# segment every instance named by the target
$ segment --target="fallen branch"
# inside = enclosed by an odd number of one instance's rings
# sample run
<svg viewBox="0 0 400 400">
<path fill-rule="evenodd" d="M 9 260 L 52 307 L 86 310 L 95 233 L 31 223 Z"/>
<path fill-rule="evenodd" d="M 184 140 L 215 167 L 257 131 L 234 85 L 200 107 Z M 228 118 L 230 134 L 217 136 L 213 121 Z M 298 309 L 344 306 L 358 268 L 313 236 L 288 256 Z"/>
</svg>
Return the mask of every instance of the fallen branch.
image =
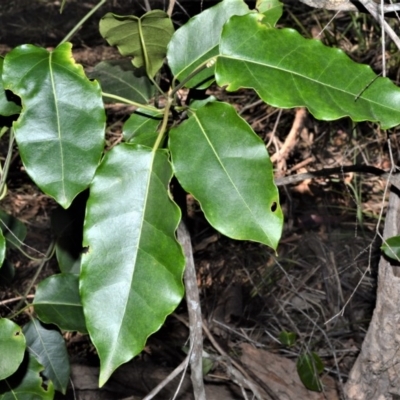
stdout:
<svg viewBox="0 0 400 400">
<path fill-rule="evenodd" d="M 400 51 L 400 40 L 398 36 L 386 21 L 382 17 L 381 13 L 395 12 L 400 11 L 400 4 L 380 4 L 380 0 L 357 0 L 381 25 L 383 29 L 390 37 L 399 49 Z M 303 3 L 314 8 L 323 8 L 328 10 L 345 11 L 359 11 L 359 8 L 349 0 L 299 0 Z"/>
<path fill-rule="evenodd" d="M 307 179 L 311 179 L 321 177 L 328 177 L 334 175 L 342 175 L 346 173 L 355 172 L 365 174 L 370 174 L 375 175 L 387 180 L 395 186 L 400 190 L 400 187 L 398 181 L 393 173 L 385 171 L 379 168 L 371 166 L 361 165 L 350 165 L 348 166 L 344 166 L 332 168 L 325 168 L 320 170 L 282 177 L 274 179 L 277 186 L 282 186 L 291 184 L 295 184 Z"/>
<path fill-rule="evenodd" d="M 191 351 L 190 355 L 191 377 L 195 400 L 205 400 L 206 398 L 203 377 L 202 364 L 203 348 L 202 325 L 202 318 L 199 293 L 197 283 L 196 274 L 190 235 L 185 224 L 182 220 L 177 231 L 178 239 L 183 248 L 186 260 L 186 264 L 184 278 L 186 293 L 186 301 L 188 309 Z"/>
</svg>

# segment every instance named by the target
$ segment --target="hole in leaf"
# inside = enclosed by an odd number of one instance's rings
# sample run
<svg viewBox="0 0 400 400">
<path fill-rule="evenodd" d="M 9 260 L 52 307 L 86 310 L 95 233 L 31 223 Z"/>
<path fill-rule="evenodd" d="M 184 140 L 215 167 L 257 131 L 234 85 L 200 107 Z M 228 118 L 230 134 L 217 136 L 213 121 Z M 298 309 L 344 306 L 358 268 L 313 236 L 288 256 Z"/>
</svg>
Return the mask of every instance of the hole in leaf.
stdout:
<svg viewBox="0 0 400 400">
<path fill-rule="evenodd" d="M 44 374 L 43 375 L 43 371 L 41 371 L 40 370 L 39 375 L 41 379 L 41 386 L 46 392 L 48 389 L 48 380 Z"/>
<path fill-rule="evenodd" d="M 16 337 L 21 335 L 21 331 L 17 331 L 14 333 L 14 337 L 15 335 Z"/>
<path fill-rule="evenodd" d="M 82 250 L 82 254 L 86 254 L 89 253 L 90 248 L 88 245 L 87 247 L 83 247 Z"/>
<path fill-rule="evenodd" d="M 275 212 L 277 209 L 277 202 L 273 202 L 271 206 L 271 212 Z"/>
</svg>

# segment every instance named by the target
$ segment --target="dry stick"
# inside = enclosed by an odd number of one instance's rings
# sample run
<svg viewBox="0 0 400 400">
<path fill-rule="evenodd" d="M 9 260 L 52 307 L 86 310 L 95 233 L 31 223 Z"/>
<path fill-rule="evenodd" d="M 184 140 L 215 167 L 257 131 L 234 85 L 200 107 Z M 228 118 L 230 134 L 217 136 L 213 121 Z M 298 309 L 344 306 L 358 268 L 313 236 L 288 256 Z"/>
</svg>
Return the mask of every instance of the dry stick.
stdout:
<svg viewBox="0 0 400 400">
<path fill-rule="evenodd" d="M 159 392 L 161 390 L 183 371 L 186 369 L 189 362 L 189 354 L 181 363 L 178 367 L 177 367 L 161 382 L 149 393 L 142 399 L 145 400 L 150 400 L 154 398 Z"/>
<path fill-rule="evenodd" d="M 24 297 L 22 296 L 17 297 L 9 299 L 4 300 L 0 302 L 0 306 L 6 305 L 7 304 L 12 303 L 16 301 L 28 299 L 31 299 L 35 297 L 35 295 L 31 294 L 33 295 L 28 295 Z"/>
<path fill-rule="evenodd" d="M 236 368 L 229 368 L 229 371 L 236 380 L 240 385 L 244 385 L 250 388 L 256 398 L 260 400 L 263 400 L 263 397 L 260 393 L 255 382 L 258 378 L 252 379 L 243 367 L 236 361 L 228 355 L 226 351 L 222 349 L 209 330 L 205 323 L 203 323 L 203 329 L 207 337 L 216 350 L 227 360 L 231 361 L 229 362 Z M 260 381 L 260 386 L 268 395 L 272 400 L 279 400 L 279 399 L 275 392 L 264 383 Z"/>
<path fill-rule="evenodd" d="M 388 23 L 381 18 L 379 10 L 381 8 L 382 12 L 385 13 L 394 11 L 395 12 L 400 10 L 400 4 L 392 4 L 380 6 L 372 0 L 358 0 L 369 12 L 382 26 L 385 31 L 391 38 L 400 50 L 400 39 Z M 348 0 L 299 0 L 302 2 L 312 7 L 319 8 L 324 8 L 329 10 L 348 11 L 358 11 L 357 7 Z"/>
<path fill-rule="evenodd" d="M 167 12 L 168 16 L 171 17 L 172 15 L 176 0 L 170 0 Z"/>
<path fill-rule="evenodd" d="M 396 45 L 399 50 L 400 50 L 400 39 L 398 36 L 386 21 L 384 20 L 379 11 L 379 5 L 378 5 L 372 0 L 359 0 L 370 13 L 381 25 L 384 30 L 390 37 Z M 382 5 L 381 10 L 385 12 L 385 9 Z"/>
<path fill-rule="evenodd" d="M 196 400 L 206 400 L 203 378 L 202 369 L 203 337 L 202 339 L 202 320 L 200 302 L 195 269 L 190 235 L 183 221 L 180 222 L 177 233 L 178 239 L 183 248 L 186 261 L 185 273 L 184 278 L 189 318 L 189 324 L 177 315 L 173 314 L 175 318 L 182 322 L 189 327 L 191 344 L 189 354 L 178 367 L 152 390 L 143 400 L 151 400 L 168 384 L 183 371 L 185 371 L 190 362 L 191 369 L 191 376 L 194 394 Z"/>
<path fill-rule="evenodd" d="M 355 12 L 359 11 L 357 7 L 349 0 L 299 0 L 303 3 L 309 6 L 316 8 L 323 8 L 328 10 L 345 11 L 351 11 Z M 400 11 L 400 4 L 383 4 L 383 12 L 386 13 Z M 366 1 L 375 5 L 377 4 L 372 1 L 374 0 L 356 0 L 361 3 L 365 6 L 364 2 Z"/>
<path fill-rule="evenodd" d="M 386 180 L 397 187 L 399 190 L 398 182 L 393 176 L 392 172 L 387 172 L 381 169 L 372 166 L 362 165 L 351 165 L 347 166 L 343 166 L 334 168 L 327 168 L 315 171 L 304 173 L 292 175 L 275 179 L 275 183 L 277 186 L 281 186 L 298 183 L 302 181 L 307 179 L 311 179 L 319 177 L 328 177 L 336 174 L 343 175 L 343 173 L 356 172 L 366 174 L 370 174 L 378 176 Z"/>
<path fill-rule="evenodd" d="M 47 250 L 45 256 L 40 263 L 37 270 L 34 275 L 25 292 L 21 299 L 17 304 L 15 308 L 15 312 L 16 314 L 19 310 L 19 309 L 23 304 L 26 300 L 29 293 L 36 282 L 42 270 L 51 257 L 54 255 L 56 243 L 55 241 L 52 241 Z M 15 316 L 15 314 L 10 318 L 10 319 Z"/>
<path fill-rule="evenodd" d="M 202 363 L 203 348 L 202 325 L 202 319 L 199 292 L 198 290 L 195 266 L 193 257 L 193 253 L 190 235 L 184 222 L 181 220 L 177 233 L 178 239 L 182 246 L 186 260 L 186 265 L 184 278 L 189 319 L 190 340 L 192 351 L 190 357 L 191 377 L 194 395 L 196 400 L 205 400 L 206 397 L 203 378 Z"/>
<path fill-rule="evenodd" d="M 298 135 L 303 125 L 305 119 L 307 115 L 305 108 L 300 108 L 296 110 L 296 114 L 290 131 L 281 149 L 279 149 L 276 153 L 271 156 L 271 162 L 279 161 L 286 157 L 295 146 L 296 142 L 297 135 Z"/>
<path fill-rule="evenodd" d="M 144 0 L 145 7 L 146 11 L 147 12 L 151 11 L 151 6 L 149 0 Z"/>
</svg>

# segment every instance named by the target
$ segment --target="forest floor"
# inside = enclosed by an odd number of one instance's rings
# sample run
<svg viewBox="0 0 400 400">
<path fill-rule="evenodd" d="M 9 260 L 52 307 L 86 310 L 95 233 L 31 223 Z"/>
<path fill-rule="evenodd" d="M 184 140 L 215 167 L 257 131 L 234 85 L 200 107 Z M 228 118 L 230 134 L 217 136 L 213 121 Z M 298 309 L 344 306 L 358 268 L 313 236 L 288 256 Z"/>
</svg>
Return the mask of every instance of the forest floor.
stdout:
<svg viewBox="0 0 400 400">
<path fill-rule="evenodd" d="M 196 202 L 188 195 L 189 221 L 204 318 L 210 332 L 205 338 L 205 349 L 213 362 L 205 378 L 209 399 L 243 399 L 243 390 L 231 372 L 230 363 L 214 346 L 213 339 L 231 357 L 238 361 L 260 385 L 278 386 L 297 399 L 339 399 L 349 372 L 360 350 L 374 307 L 380 240 L 377 234 L 384 220 L 379 216 L 385 211 L 387 182 L 375 176 L 353 173 L 345 173 L 329 178 L 308 179 L 296 185 L 279 187 L 285 218 L 284 232 L 277 253 L 260 244 L 235 241 L 220 235 L 208 224 Z M 399 132 L 396 128 L 385 133 L 374 123 L 354 123 L 348 119 L 330 122 L 318 121 L 303 109 L 279 110 L 261 103 L 254 92 L 245 90 L 229 94 L 213 87 L 208 91 L 220 100 L 231 102 L 265 142 L 272 158 L 277 177 L 313 170 L 357 164 L 370 165 L 387 170 L 392 167 L 390 154 L 398 155 Z M 58 394 L 58 399 L 141 399 L 170 373 L 185 357 L 184 349 L 188 336 L 186 307 L 184 301 L 159 332 L 152 336 L 142 354 L 118 370 L 104 389 L 97 389 L 98 359 L 94 348 L 85 335 L 65 333 L 72 366 L 71 388 L 66 396 Z M 320 38 L 324 43 L 343 49 L 353 60 L 369 64 L 378 74 L 381 68 L 380 31 L 376 23 L 365 14 L 335 13 L 310 8 L 288 0 L 280 26 L 296 28 L 306 37 Z M 63 14 L 58 13 L 59 1 L 16 1 L 0 5 L 0 54 L 4 56 L 14 45 L 31 43 L 47 47 L 54 47 L 95 2 L 68 1 Z M 0 207 L 22 221 L 28 226 L 27 251 L 36 256 L 45 253 L 52 237 L 50 218 L 56 204 L 39 191 L 26 174 L 16 151 L 8 184 L 8 194 Z M 75 59 L 88 70 L 102 60 L 119 57 L 117 51 L 108 47 L 98 32 L 98 19 L 107 12 L 132 13 L 134 1 L 110 1 L 73 38 Z M 324 394 L 305 390 L 296 373 L 296 362 L 300 354 L 316 352 L 324 363 Z M 35 274 L 38 264 L 15 252 L 10 255 L 17 271 L 11 290 L 0 290 L 0 316 L 6 315 L 11 308 L 4 301 L 23 293 Z M 108 106 L 108 141 L 120 140 L 122 126 L 132 109 L 121 105 Z M 178 25 L 200 10 L 200 0 L 185 8 L 184 1 L 173 16 Z M 398 85 L 399 73 L 397 60 L 388 44 L 388 76 Z M 190 380 L 186 375 L 177 399 L 191 399 Z M 155 399 L 172 398 L 179 381 L 174 380 Z M 42 271 L 40 279 L 57 272 L 56 263 L 50 260 Z M 296 335 L 293 344 L 285 345 L 283 341 L 288 332 Z"/>
</svg>

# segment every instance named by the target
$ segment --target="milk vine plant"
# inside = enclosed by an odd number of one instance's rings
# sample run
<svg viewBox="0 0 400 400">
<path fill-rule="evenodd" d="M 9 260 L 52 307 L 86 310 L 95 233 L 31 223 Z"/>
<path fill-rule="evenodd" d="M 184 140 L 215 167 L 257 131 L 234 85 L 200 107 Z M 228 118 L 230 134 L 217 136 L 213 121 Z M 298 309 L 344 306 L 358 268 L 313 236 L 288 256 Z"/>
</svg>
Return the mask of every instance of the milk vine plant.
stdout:
<svg viewBox="0 0 400 400">
<path fill-rule="evenodd" d="M 347 116 L 356 121 L 373 120 L 386 129 L 400 124 L 400 89 L 386 78 L 377 78 L 369 66 L 354 63 L 340 50 L 325 47 L 318 41 L 305 39 L 293 29 L 276 29 L 283 5 L 277 0 L 259 0 L 253 11 L 241 0 L 225 0 L 193 18 L 176 31 L 166 12 L 154 10 L 140 17 L 107 14 L 100 20 L 100 32 L 109 44 L 117 47 L 126 60 L 99 63 L 88 79 L 82 67 L 73 61 L 70 43 L 64 42 L 51 51 L 31 45 L 18 46 L 1 59 L 0 116 L 20 115 L 9 130 L 10 149 L 15 138 L 24 167 L 37 186 L 61 206 L 52 217 L 57 240 L 49 249 L 49 255 L 55 250 L 60 272 L 39 283 L 32 303 L 23 303 L 11 311 L 3 306 L 0 323 L 0 398 L 22 398 L 27 391 L 44 399 L 53 399 L 54 390 L 66 391 L 70 370 L 61 330 L 88 333 L 101 361 L 99 385 L 104 385 L 115 369 L 141 352 L 148 336 L 155 332 L 180 302 L 184 291 L 182 280 L 185 261 L 175 233 L 182 215 L 170 192 L 170 180 L 174 175 L 181 186 L 198 200 L 209 223 L 224 235 L 235 239 L 257 241 L 276 249 L 281 235 L 283 219 L 271 163 L 264 144 L 231 105 L 210 97 L 201 101 L 182 100 L 181 89 L 190 89 L 190 95 L 215 83 L 229 91 L 250 87 L 268 104 L 280 108 L 305 107 L 318 119 L 331 120 Z M 14 218 L 1 212 L 2 232 L 0 236 L 0 283 L 12 289 L 13 266 L 7 261 L 7 248 L 21 248 L 26 228 Z M 103 101 L 121 101 L 138 107 L 123 126 L 123 142 L 105 151 L 105 112 Z M 169 89 L 161 89 L 158 77 L 166 61 L 172 74 Z M 2 166 L 1 192 L 5 197 L 10 153 Z M 17 312 L 31 310 L 29 323 L 21 327 L 15 322 Z M 10 93 L 21 98 L 22 107 L 10 100 Z M 56 324 L 60 331 L 48 328 L 44 323 Z"/>
</svg>

